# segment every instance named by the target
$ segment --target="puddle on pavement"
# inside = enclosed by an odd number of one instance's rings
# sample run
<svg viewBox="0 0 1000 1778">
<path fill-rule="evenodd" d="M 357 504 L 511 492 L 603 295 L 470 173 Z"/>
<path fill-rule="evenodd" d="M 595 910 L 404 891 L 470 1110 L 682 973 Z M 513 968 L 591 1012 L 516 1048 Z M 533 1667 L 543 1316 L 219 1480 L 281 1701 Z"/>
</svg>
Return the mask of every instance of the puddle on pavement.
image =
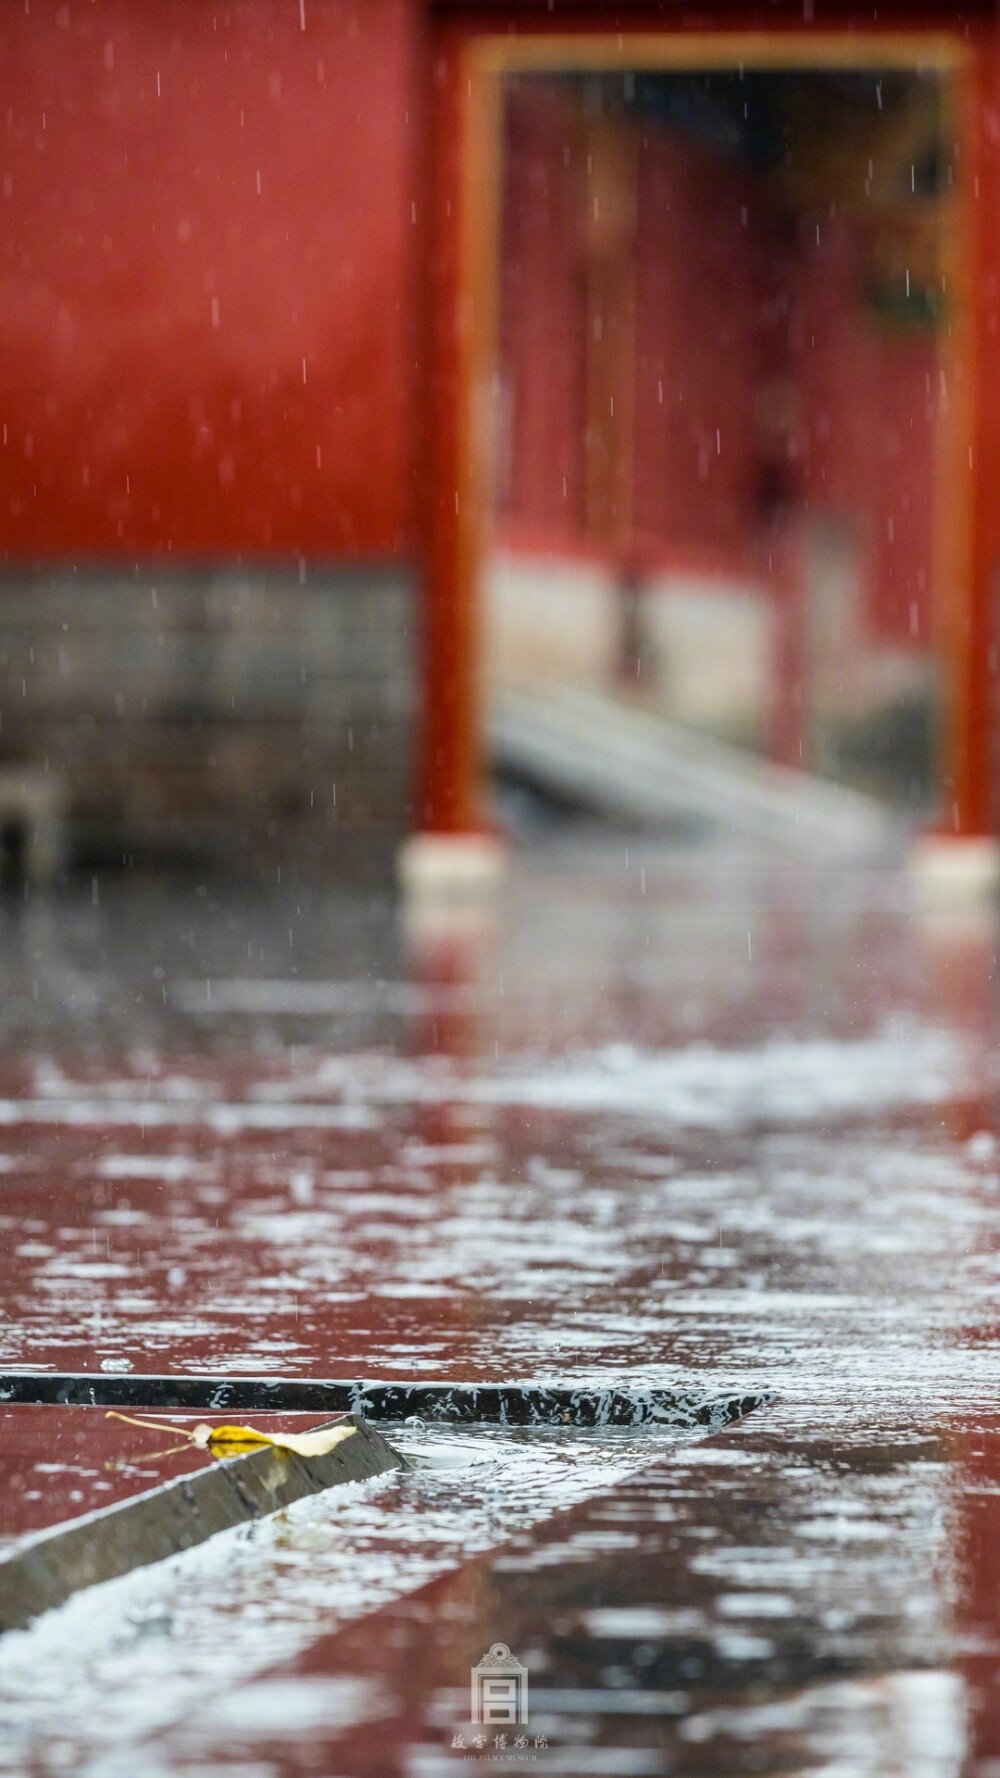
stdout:
<svg viewBox="0 0 1000 1778">
<path fill-rule="evenodd" d="M 203 1708 L 220 1691 L 295 1655 L 331 1630 L 420 1587 L 629 1475 L 679 1444 L 681 1435 L 664 1429 L 470 1430 L 460 1437 L 428 1428 L 399 1428 L 391 1433 L 394 1445 L 416 1461 L 413 1471 L 311 1497 L 247 1530 L 221 1534 L 181 1556 L 83 1593 L 24 1632 L 9 1632 L 0 1642 L 0 1771 L 20 1771 L 28 1748 L 58 1771 L 61 1746 L 72 1746 L 73 1771 L 99 1770 L 105 1751 L 160 1731 L 181 1716 Z M 103 1702 L 95 1719 L 93 1701 L 98 1694 Z"/>
<path fill-rule="evenodd" d="M 993 1152 L 981 1159 L 981 1108 L 967 1137 L 955 1139 L 950 1101 L 865 1125 L 823 1117 L 819 1127 L 691 1134 L 667 1116 L 476 1106 L 476 1152 L 470 1153 L 468 1105 L 431 1107 L 439 1138 L 430 1154 L 425 1113 L 396 1106 L 379 1132 L 298 1128 L 274 1136 L 135 1132 L 127 1147 L 115 1129 L 29 1123 L 2 1132 L 8 1166 L 0 1185 L 0 1233 L 16 1259 L 0 1285 L 0 1366 L 85 1371 L 127 1365 L 138 1371 L 556 1382 L 601 1387 L 713 1387 L 743 1393 L 761 1386 L 836 1402 L 851 1390 L 882 1397 L 913 1392 L 941 1404 L 979 1398 L 995 1377 L 993 1229 L 1000 1195 Z M 458 1115 L 458 1158 L 450 1159 L 440 1126 Z"/>
<path fill-rule="evenodd" d="M 0 1709 L 7 1727 L 0 1769 L 15 1771 L 29 1746 L 40 1770 L 124 1778 L 140 1756 L 144 1778 L 231 1770 L 282 1778 L 318 1770 L 436 1778 L 476 1751 L 469 1716 L 469 1671 L 497 1640 L 515 1650 L 529 1672 L 529 1769 L 570 1773 L 680 1773 L 682 1778 L 788 1771 L 957 1778 L 967 1746 L 989 1755 L 999 1744 L 998 1696 L 984 1631 L 991 1616 L 1000 1536 L 1000 1425 L 995 1418 L 934 1435 L 901 1426 L 871 1438 L 815 1443 L 777 1407 L 713 1439 L 651 1449 L 632 1434 L 463 1433 L 464 1468 L 453 1463 L 454 1435 L 417 1434 L 413 1449 L 432 1463 L 407 1477 L 363 1485 L 337 1504 L 307 1501 L 251 1538 L 226 1536 L 172 1564 L 99 1589 L 82 1618 L 79 1601 L 0 1644 Z M 506 1749 L 483 1748 L 485 1770 L 522 1766 L 511 1733 Z"/>
<path fill-rule="evenodd" d="M 14 1259 L 0 1288 L 0 1367 L 261 1374 L 776 1390 L 778 1403 L 716 1439 L 676 1446 L 662 1432 L 522 1435 L 406 1429 L 418 1469 L 320 1502 L 103 1589 L 0 1644 L 0 1769 L 117 1778 L 227 1771 L 276 1778 L 323 1770 L 433 1778 L 472 1755 L 453 1745 L 472 1664 L 498 1639 L 523 1657 L 532 1678 L 532 1770 L 581 1774 L 802 1772 L 858 1778 L 995 1778 L 1000 1766 L 1000 1519 L 996 1223 L 1000 1197 L 992 920 L 918 922 L 892 875 L 825 879 L 761 862 L 735 868 L 634 853 L 626 870 L 533 865 L 492 920 L 410 952 L 389 910 L 309 898 L 102 894 L 102 906 L 4 912 L 6 995 L 0 1003 L 0 1238 Z M 198 1009 L 197 981 L 236 983 L 220 1010 Z"/>
</svg>

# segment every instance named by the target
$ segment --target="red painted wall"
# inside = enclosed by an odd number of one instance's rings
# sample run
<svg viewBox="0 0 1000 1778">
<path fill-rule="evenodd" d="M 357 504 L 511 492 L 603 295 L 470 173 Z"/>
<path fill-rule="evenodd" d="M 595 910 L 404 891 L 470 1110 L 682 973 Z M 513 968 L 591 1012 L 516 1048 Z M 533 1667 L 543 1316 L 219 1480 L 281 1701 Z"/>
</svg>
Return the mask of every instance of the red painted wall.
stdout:
<svg viewBox="0 0 1000 1778">
<path fill-rule="evenodd" d="M 500 311 L 500 358 L 506 374 L 507 428 L 501 458 L 501 504 L 524 524 L 574 535 L 584 524 L 583 438 L 585 425 L 585 290 L 582 245 L 584 226 L 581 172 L 582 139 L 572 112 L 555 92 L 514 93 L 507 107 L 503 191 Z"/>
<path fill-rule="evenodd" d="M 802 491 L 811 508 L 855 515 L 866 561 L 873 624 L 884 640 L 924 649 L 932 640 L 932 573 L 935 508 L 935 438 L 939 384 L 938 353 L 932 333 L 894 331 L 871 320 L 859 298 L 860 275 L 855 246 L 846 230 L 831 224 L 804 245 L 793 295 L 790 335 L 790 364 L 801 398 Z"/>
<path fill-rule="evenodd" d="M 754 257 L 750 227 L 751 182 L 733 162 L 697 149 L 666 132 L 651 130 L 640 142 L 638 178 L 635 516 L 638 532 L 689 544 L 729 544 L 747 530 L 751 492 L 751 410 L 759 353 L 756 305 L 753 299 Z"/>
<path fill-rule="evenodd" d="M 858 534 L 874 631 L 885 640 L 924 650 L 931 643 L 937 357 L 933 335 L 896 331 L 875 320 L 865 308 L 856 244 L 846 228 L 826 224 L 796 244 L 784 237 L 763 184 L 736 163 L 667 131 L 650 128 L 639 140 L 636 298 L 634 522 L 639 553 L 702 551 L 746 560 L 766 523 L 764 452 L 776 450 L 774 433 L 761 424 L 760 405 L 787 389 L 787 460 L 780 469 L 784 499 L 799 511 L 848 517 Z M 585 411 L 585 311 L 580 140 L 570 107 L 542 86 L 520 95 L 508 112 L 500 350 L 511 397 L 508 480 L 500 512 L 511 536 L 554 547 L 586 548 L 582 500 Z"/>
<path fill-rule="evenodd" d="M 753 303 L 747 297 L 755 269 L 751 237 L 744 222 L 750 183 L 731 163 L 695 149 L 662 131 L 651 131 L 639 144 L 636 261 L 636 353 L 634 523 L 639 536 L 690 543 L 731 541 L 746 527 L 749 486 L 750 410 L 756 346 Z M 500 351 L 510 405 L 500 510 L 523 532 L 569 541 L 582 533 L 586 403 L 583 137 L 573 112 L 556 92 L 541 87 L 515 95 L 507 110 L 501 262 Z"/>
<path fill-rule="evenodd" d="M 422 199 L 416 155 L 420 76 L 415 0 L 156 0 L 31 0 L 30 10 L 7 5 L 0 17 L 0 76 L 6 98 L 0 166 L 0 542 L 4 558 L 248 554 L 395 555 L 409 546 L 417 226 Z"/>
</svg>

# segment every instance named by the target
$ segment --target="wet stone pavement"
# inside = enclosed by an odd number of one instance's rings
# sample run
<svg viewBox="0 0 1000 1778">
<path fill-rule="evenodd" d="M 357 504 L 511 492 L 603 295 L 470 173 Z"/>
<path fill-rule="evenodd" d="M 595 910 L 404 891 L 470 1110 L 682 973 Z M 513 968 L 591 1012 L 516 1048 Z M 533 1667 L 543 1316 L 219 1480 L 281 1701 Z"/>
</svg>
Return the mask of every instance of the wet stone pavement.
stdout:
<svg viewBox="0 0 1000 1778">
<path fill-rule="evenodd" d="M 997 1305 L 1000 1144 L 994 915 L 921 913 L 899 872 L 818 872 L 729 850 L 564 840 L 521 858 L 497 907 L 407 927 L 387 900 L 316 889 L 110 879 L 0 908 L 0 1369 L 545 1383 L 774 1393 L 772 1403 L 710 1438 L 666 1427 L 526 1430 L 408 1425 L 391 1432 L 413 1470 L 349 1487 L 90 1591 L 0 1642 L 0 1771 L 30 1774 L 392 1774 L 415 1778 L 453 1772 L 752 1774 L 1000 1778 L 1000 1364 Z M 141 1430 L 109 1427 L 98 1408 L 0 1408 L 0 1537 L 6 1542 L 173 1472 Z M 527 1669 L 528 1721 L 484 1730 L 470 1723 L 470 1668 L 502 1641 Z"/>
</svg>

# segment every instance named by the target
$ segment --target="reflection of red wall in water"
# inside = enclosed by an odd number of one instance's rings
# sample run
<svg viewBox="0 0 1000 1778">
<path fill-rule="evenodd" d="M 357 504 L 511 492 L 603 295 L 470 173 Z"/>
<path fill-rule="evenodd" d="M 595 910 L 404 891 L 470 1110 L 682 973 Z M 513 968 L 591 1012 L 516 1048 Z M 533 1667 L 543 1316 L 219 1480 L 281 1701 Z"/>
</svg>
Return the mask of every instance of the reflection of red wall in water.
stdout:
<svg viewBox="0 0 1000 1778">
<path fill-rule="evenodd" d="M 54 3 L 6 9 L 0 31 L 0 64 L 9 108 L 4 144 L 0 268 L 0 354 L 5 422 L 0 505 L 6 551 L 12 556 L 286 551 L 389 554 L 410 542 L 408 511 L 412 301 L 413 143 L 418 120 L 415 9 L 407 0 L 307 3 L 303 27 L 296 4 L 206 7 L 183 0 L 107 0 L 58 8 Z"/>
<path fill-rule="evenodd" d="M 638 544 L 663 557 L 706 545 L 747 558 L 764 516 L 757 497 L 764 483 L 760 407 L 781 383 L 795 389 L 785 489 L 804 509 L 846 516 L 856 527 L 874 627 L 884 640 L 924 647 L 929 639 L 937 356 L 930 334 L 894 331 L 867 311 L 856 248 L 848 229 L 835 224 L 787 243 L 765 184 L 734 160 L 651 125 L 639 133 L 635 285 L 636 295 L 634 523 Z M 508 113 L 501 346 L 511 398 L 510 456 L 503 516 L 511 538 L 584 548 L 585 358 L 586 296 L 582 223 L 584 142 L 577 114 L 559 95 L 542 88 L 519 92 Z"/>
</svg>

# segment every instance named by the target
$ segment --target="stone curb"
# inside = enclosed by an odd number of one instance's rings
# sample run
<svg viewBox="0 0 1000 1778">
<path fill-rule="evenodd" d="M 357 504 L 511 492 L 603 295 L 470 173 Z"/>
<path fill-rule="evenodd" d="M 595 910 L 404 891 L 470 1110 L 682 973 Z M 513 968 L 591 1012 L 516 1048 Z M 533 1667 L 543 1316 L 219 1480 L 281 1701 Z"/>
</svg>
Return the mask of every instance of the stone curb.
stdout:
<svg viewBox="0 0 1000 1778">
<path fill-rule="evenodd" d="M 306 1496 L 407 1466 L 405 1459 L 359 1415 L 351 1415 L 357 1431 L 324 1456 L 307 1458 L 267 1445 L 238 1458 L 218 1461 L 205 1457 L 206 1467 L 163 1483 L 146 1492 L 30 1537 L 0 1560 L 0 1630 L 24 1627 L 41 1613 L 65 1602 L 75 1592 L 185 1551 L 221 1531 L 256 1521 Z"/>
</svg>

